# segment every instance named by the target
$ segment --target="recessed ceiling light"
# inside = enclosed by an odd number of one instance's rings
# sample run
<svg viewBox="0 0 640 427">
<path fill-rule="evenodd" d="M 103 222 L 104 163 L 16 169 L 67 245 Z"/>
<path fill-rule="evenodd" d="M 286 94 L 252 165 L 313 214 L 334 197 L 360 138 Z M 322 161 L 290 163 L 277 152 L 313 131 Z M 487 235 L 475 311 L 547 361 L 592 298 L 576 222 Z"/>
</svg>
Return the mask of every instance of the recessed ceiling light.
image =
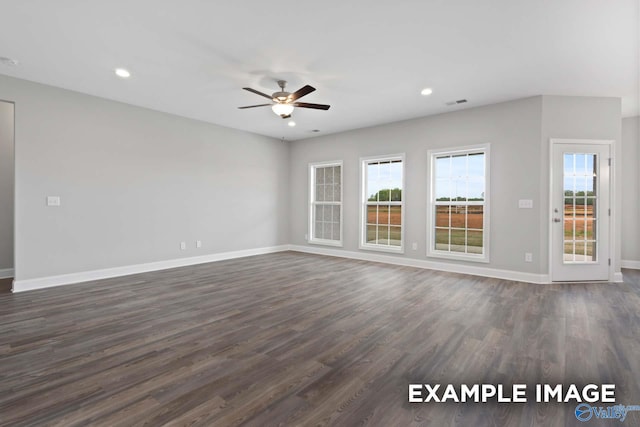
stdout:
<svg viewBox="0 0 640 427">
<path fill-rule="evenodd" d="M 122 78 L 129 78 L 131 75 L 129 71 L 123 68 L 118 68 L 116 69 L 115 70 L 115 74 L 118 76 Z"/>
<path fill-rule="evenodd" d="M 421 91 L 421 95 L 426 96 L 431 95 L 433 91 L 431 88 L 425 88 Z"/>
<path fill-rule="evenodd" d="M 17 66 L 19 63 L 19 61 L 15 59 L 6 57 L 0 57 L 0 62 L 2 65 L 11 66 Z"/>
<path fill-rule="evenodd" d="M 289 127 L 295 127 L 296 125 L 297 124 L 293 121 L 289 121 L 288 124 Z"/>
</svg>

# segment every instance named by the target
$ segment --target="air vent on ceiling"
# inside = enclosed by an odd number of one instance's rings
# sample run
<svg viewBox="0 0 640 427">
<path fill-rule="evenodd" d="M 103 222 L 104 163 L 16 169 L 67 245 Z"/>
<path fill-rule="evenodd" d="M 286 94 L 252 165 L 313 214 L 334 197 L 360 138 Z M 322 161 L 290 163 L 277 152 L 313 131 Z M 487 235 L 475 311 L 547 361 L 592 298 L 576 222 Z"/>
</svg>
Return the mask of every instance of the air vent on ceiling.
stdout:
<svg viewBox="0 0 640 427">
<path fill-rule="evenodd" d="M 461 104 L 463 104 L 469 102 L 465 99 L 461 99 L 459 100 L 446 102 L 447 107 L 448 106 L 451 106 Z"/>
</svg>

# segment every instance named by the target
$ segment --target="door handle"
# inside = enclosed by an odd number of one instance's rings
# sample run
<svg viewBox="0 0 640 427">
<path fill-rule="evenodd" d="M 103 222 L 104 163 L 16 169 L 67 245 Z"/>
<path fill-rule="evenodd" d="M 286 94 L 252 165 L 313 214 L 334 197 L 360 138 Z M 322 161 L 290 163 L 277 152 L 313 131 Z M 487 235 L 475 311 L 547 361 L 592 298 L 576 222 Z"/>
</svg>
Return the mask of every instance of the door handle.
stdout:
<svg viewBox="0 0 640 427">
<path fill-rule="evenodd" d="M 554 217 L 553 222 L 557 223 L 561 222 L 561 219 L 559 218 L 555 218 Z"/>
</svg>

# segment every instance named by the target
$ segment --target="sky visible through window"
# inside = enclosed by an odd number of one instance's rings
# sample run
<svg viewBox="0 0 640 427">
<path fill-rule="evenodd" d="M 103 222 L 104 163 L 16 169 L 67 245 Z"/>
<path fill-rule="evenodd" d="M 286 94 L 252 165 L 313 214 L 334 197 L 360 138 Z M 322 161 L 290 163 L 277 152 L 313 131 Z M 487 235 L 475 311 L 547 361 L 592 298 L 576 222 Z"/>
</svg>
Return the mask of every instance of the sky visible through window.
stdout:
<svg viewBox="0 0 640 427">
<path fill-rule="evenodd" d="M 403 167 L 402 162 L 398 160 L 399 161 L 387 161 L 371 163 L 367 163 L 367 197 L 370 197 L 375 194 L 384 189 L 402 189 L 402 171 Z"/>
<path fill-rule="evenodd" d="M 577 192 L 583 191 L 592 192 L 594 191 L 593 185 L 596 172 L 594 169 L 594 160 L 597 154 L 580 154 L 566 153 L 564 156 L 564 186 L 565 190 L 573 190 Z"/>
<path fill-rule="evenodd" d="M 449 156 L 437 157 L 435 166 L 436 186 L 435 184 L 436 199 L 464 200 L 469 199 L 484 199 L 485 183 L 485 176 L 484 153 L 474 153 Z"/>
</svg>

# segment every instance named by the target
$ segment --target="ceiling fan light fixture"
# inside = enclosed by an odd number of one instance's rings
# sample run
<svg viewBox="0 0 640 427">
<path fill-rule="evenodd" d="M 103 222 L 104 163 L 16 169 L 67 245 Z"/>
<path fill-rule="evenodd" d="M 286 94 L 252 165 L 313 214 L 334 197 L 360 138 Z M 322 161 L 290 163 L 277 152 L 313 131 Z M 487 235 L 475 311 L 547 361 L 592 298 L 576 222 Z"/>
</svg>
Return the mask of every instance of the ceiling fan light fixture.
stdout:
<svg viewBox="0 0 640 427">
<path fill-rule="evenodd" d="M 286 116 L 290 115 L 293 111 L 294 110 L 294 106 L 290 104 L 282 103 L 277 103 L 272 106 L 272 111 L 276 114 L 282 117 L 282 116 Z"/>
</svg>

